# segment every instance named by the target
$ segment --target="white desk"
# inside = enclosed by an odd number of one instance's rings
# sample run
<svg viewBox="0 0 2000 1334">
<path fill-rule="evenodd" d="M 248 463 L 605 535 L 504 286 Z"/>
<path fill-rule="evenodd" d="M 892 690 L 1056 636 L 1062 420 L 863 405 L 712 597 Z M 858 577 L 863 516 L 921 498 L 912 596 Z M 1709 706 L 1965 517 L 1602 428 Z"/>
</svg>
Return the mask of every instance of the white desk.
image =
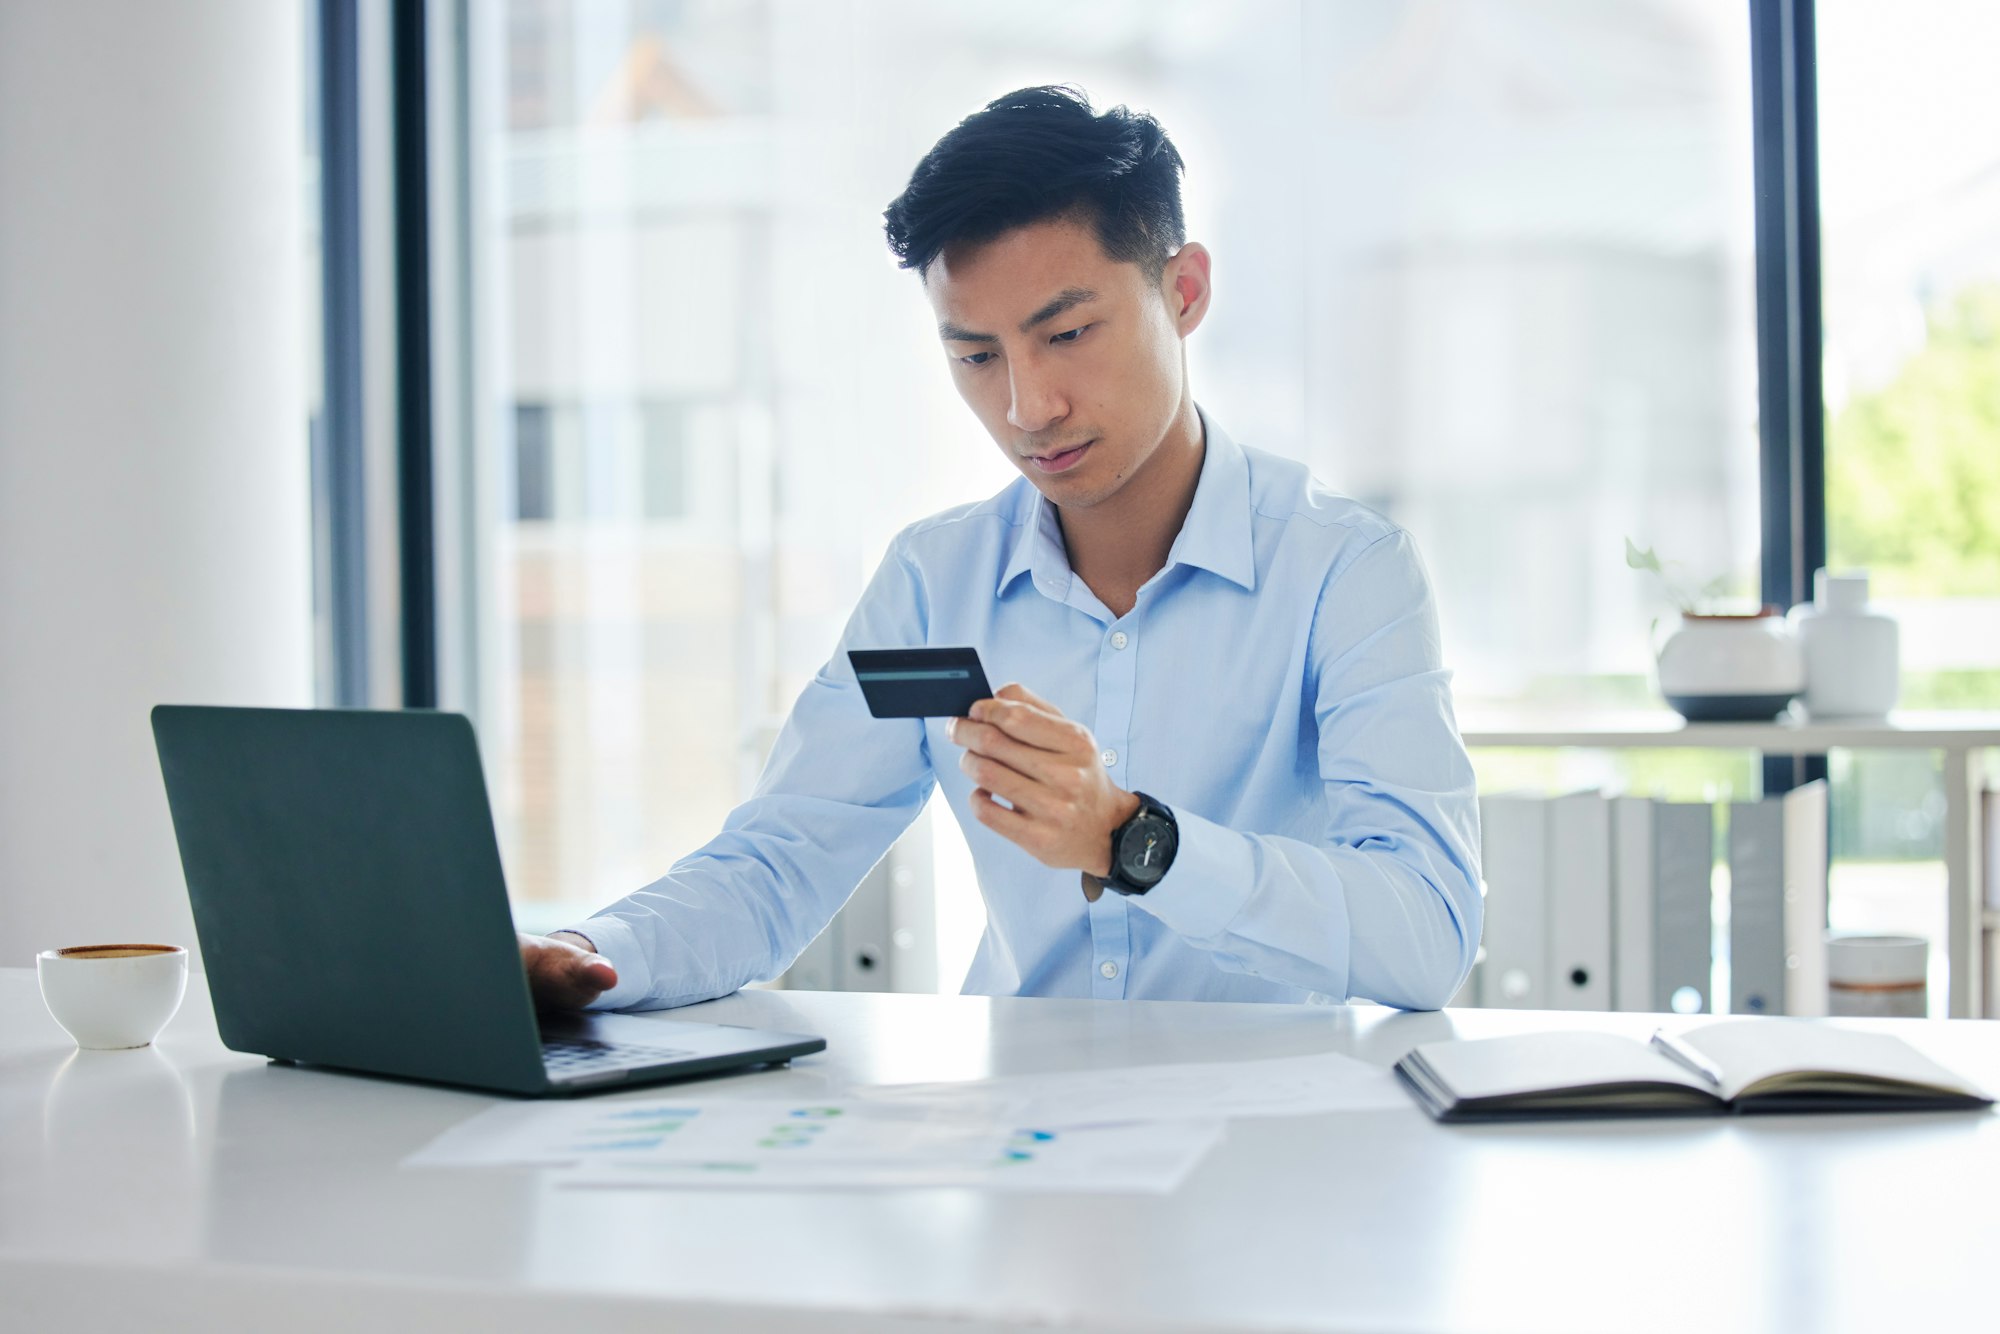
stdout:
<svg viewBox="0 0 2000 1334">
<path fill-rule="evenodd" d="M 553 1189 L 534 1170 L 402 1171 L 398 1159 L 491 1100 L 474 1094 L 274 1066 L 221 1049 L 200 987 L 153 1051 L 76 1054 L 42 1009 L 31 971 L 0 969 L 0 1325 L 11 1329 L 366 1330 L 978 1330 L 1026 1325 L 1122 1330 L 1881 1330 L 1993 1328 L 2000 1320 L 2000 1115 L 1932 1114 L 1442 1127 L 1410 1109 L 1233 1123 L 1227 1139 L 1174 1196 L 1011 1196 L 942 1189 L 873 1193 L 596 1192 Z M 1652 1016 L 1483 1011 L 1405 1015 L 1373 1007 L 1014 1000 L 881 994 L 747 992 L 686 1013 L 824 1033 L 830 1049 L 783 1071 L 709 1082 L 706 1092 L 835 1091 L 849 1084 L 1338 1050 L 1387 1064 L 1415 1041 L 1566 1025 L 1648 1034 Z M 1879 1021 L 1987 1086 L 2000 1086 L 2000 1026 L 1964 1021 Z M 140 1300 L 167 1318 L 134 1319 Z"/>
<path fill-rule="evenodd" d="M 2000 746 L 2000 712 L 1899 712 L 1882 721 L 1802 721 L 1690 723 L 1667 711 L 1569 715 L 1467 715 L 1460 730 L 1468 747 L 1515 747 L 1751 749 L 1767 755 L 1823 755 L 1835 749 L 1927 749 L 1941 752 L 1945 802 L 1943 848 L 1947 893 L 1948 1013 L 1953 1017 L 1975 1017 L 1983 1011 L 1983 930 L 2000 929 L 2000 913 L 1986 909 L 1981 794 L 1985 786 L 1983 750 Z"/>
</svg>

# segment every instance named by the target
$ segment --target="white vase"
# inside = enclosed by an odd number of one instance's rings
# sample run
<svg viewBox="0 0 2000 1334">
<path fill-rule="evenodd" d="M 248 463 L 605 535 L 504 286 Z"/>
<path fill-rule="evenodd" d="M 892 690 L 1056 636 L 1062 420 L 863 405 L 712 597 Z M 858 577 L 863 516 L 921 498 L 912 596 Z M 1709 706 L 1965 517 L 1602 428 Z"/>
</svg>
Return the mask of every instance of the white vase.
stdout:
<svg viewBox="0 0 2000 1334">
<path fill-rule="evenodd" d="M 1805 686 L 1805 666 L 1797 639 L 1774 607 L 1747 615 L 1685 615 L 1658 650 L 1656 665 L 1658 689 L 1668 705 L 1690 721 L 1768 721 L 1783 711 Z"/>
<path fill-rule="evenodd" d="M 1813 718 L 1881 718 L 1894 707 L 1899 693 L 1899 629 L 1895 620 L 1868 607 L 1869 579 L 1865 571 L 1834 574 L 1823 568 L 1816 572 L 1814 602 L 1795 607 L 1790 616 L 1803 653 L 1806 670 L 1805 708 Z"/>
</svg>

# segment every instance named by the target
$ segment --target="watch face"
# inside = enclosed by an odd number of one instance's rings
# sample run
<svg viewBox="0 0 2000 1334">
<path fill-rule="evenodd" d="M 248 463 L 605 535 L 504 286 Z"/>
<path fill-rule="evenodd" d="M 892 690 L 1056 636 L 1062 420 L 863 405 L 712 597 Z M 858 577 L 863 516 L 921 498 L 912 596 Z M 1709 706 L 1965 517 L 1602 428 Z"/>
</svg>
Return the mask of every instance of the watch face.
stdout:
<svg viewBox="0 0 2000 1334">
<path fill-rule="evenodd" d="M 1117 872 L 1121 879 L 1143 888 L 1149 888 L 1163 877 L 1173 858 L 1177 842 L 1174 829 L 1167 820 L 1151 815 L 1145 815 L 1135 821 L 1120 842 Z"/>
</svg>

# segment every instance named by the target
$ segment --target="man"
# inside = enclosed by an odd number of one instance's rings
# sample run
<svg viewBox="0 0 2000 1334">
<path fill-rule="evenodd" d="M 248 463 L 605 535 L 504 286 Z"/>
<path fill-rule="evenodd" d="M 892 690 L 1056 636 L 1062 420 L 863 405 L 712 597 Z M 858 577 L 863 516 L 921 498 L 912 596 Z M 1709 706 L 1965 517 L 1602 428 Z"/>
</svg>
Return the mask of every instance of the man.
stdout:
<svg viewBox="0 0 2000 1334">
<path fill-rule="evenodd" d="M 753 793 L 713 840 L 654 883 L 571 930 L 522 939 L 524 962 L 542 1005 L 663 1006 L 706 1000 L 782 971 L 818 933 L 938 785 L 968 834 L 990 920 L 964 987 L 973 993 L 1291 1001 L 1367 998 L 1406 1008 L 1442 1007 L 1471 968 L 1482 921 L 1473 774 L 1455 729 L 1429 588 L 1409 536 L 1379 515 L 1319 487 L 1299 464 L 1235 445 L 1193 401 L 1183 349 L 1211 302 L 1209 252 L 1183 237 L 1178 154 L 1153 118 L 1116 108 L 1101 114 L 1067 88 L 1029 88 L 999 98 L 952 130 L 927 154 L 886 214 L 890 247 L 921 278 L 956 387 L 1022 477 L 994 498 L 925 519 L 898 534 L 830 660 L 800 696 Z M 962 720 L 875 720 L 866 709 L 845 650 L 971 644 L 1000 688 Z"/>
</svg>

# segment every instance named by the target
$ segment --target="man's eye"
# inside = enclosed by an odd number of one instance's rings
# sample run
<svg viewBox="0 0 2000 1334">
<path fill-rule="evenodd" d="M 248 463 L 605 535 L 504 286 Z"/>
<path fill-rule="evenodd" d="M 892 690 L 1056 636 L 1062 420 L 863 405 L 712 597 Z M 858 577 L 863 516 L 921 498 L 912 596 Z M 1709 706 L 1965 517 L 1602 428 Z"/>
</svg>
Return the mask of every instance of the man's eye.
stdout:
<svg viewBox="0 0 2000 1334">
<path fill-rule="evenodd" d="M 972 366 L 982 365 L 995 354 L 988 352 L 980 352 L 960 357 L 959 359 L 962 363 Z"/>
<path fill-rule="evenodd" d="M 1066 343 L 1076 341 L 1089 326 L 1084 326 L 1075 329 L 1054 335 L 1051 339 L 1052 342 Z"/>
</svg>

